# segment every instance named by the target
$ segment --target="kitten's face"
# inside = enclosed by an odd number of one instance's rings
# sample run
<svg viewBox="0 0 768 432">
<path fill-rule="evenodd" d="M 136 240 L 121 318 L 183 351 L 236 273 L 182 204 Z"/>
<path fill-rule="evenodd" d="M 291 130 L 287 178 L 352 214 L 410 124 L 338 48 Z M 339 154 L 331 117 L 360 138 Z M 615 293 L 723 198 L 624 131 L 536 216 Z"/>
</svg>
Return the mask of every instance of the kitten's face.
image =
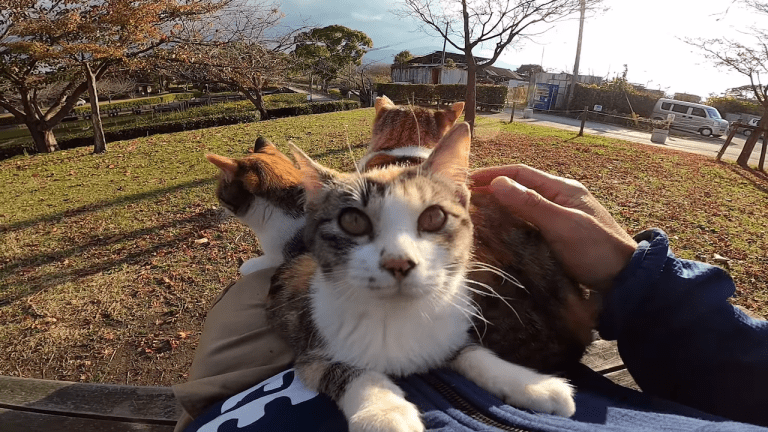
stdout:
<svg viewBox="0 0 768 432">
<path fill-rule="evenodd" d="M 457 289 L 462 282 L 472 243 L 472 226 L 468 211 L 468 191 L 465 184 L 469 141 L 469 130 L 462 125 L 455 134 L 453 129 L 439 145 L 424 165 L 410 168 L 392 167 L 360 175 L 340 174 L 325 169 L 297 155 L 303 172 L 308 174 L 303 182 L 307 193 L 307 244 L 318 262 L 325 279 L 343 296 L 353 298 L 421 298 L 434 295 L 443 296 Z"/>
<path fill-rule="evenodd" d="M 209 153 L 206 158 L 220 169 L 220 181 L 217 188 L 216 194 L 223 206 L 239 217 L 245 216 L 252 206 L 256 197 L 267 198 L 276 206 L 292 214 L 295 213 L 296 201 L 295 193 L 285 193 L 298 188 L 301 176 L 299 170 L 294 166 L 293 162 L 284 155 L 270 142 L 260 137 L 252 154 L 243 158 L 234 159 Z"/>
<path fill-rule="evenodd" d="M 311 247 L 326 278 L 342 291 L 363 289 L 366 296 L 383 297 L 421 297 L 455 288 L 457 278 L 461 277 L 469 256 L 472 238 L 472 226 L 466 206 L 457 201 L 458 186 L 448 180 L 410 170 L 396 169 L 372 172 L 364 177 L 347 177 L 336 184 L 342 188 L 330 190 L 323 196 L 323 203 L 312 210 L 308 230 L 312 232 Z M 394 171 L 401 172 L 393 176 Z"/>
</svg>

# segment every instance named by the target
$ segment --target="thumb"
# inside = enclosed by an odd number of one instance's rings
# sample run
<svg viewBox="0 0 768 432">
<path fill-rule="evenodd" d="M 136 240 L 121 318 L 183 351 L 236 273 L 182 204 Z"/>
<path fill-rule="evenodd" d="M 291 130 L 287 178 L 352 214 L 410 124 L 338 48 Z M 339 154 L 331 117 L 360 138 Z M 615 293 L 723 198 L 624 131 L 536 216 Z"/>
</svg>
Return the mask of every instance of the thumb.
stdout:
<svg viewBox="0 0 768 432">
<path fill-rule="evenodd" d="M 571 217 L 569 210 L 544 198 L 536 191 L 525 187 L 505 176 L 495 178 L 488 187 L 493 194 L 508 210 L 538 227 L 544 234 L 558 231 L 559 226 L 558 222 Z"/>
</svg>

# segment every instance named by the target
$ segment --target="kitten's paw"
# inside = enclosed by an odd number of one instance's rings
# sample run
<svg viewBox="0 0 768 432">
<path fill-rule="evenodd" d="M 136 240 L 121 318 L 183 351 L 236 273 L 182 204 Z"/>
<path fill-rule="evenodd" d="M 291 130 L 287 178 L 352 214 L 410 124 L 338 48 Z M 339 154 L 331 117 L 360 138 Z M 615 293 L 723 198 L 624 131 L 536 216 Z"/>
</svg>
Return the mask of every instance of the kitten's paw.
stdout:
<svg viewBox="0 0 768 432">
<path fill-rule="evenodd" d="M 564 379 L 556 377 L 546 377 L 540 381 L 526 385 L 524 388 L 524 395 L 505 395 L 506 402 L 520 407 L 530 409 L 534 411 L 548 413 L 566 417 L 572 416 L 575 412 L 575 405 L 572 386 Z"/>
<path fill-rule="evenodd" d="M 349 419 L 349 432 L 423 432 L 425 429 L 416 406 L 399 396 L 393 394 L 388 397 L 379 400 L 364 407 Z"/>
<path fill-rule="evenodd" d="M 239 270 L 242 275 L 246 275 L 252 273 L 268 268 L 276 266 L 276 264 L 265 256 L 261 256 L 253 258 L 246 261 L 240 266 Z"/>
<path fill-rule="evenodd" d="M 424 428 L 417 407 L 405 399 L 403 391 L 385 375 L 376 372 L 368 371 L 349 384 L 340 403 L 341 407 L 347 418 L 350 432 L 423 432 Z"/>
</svg>

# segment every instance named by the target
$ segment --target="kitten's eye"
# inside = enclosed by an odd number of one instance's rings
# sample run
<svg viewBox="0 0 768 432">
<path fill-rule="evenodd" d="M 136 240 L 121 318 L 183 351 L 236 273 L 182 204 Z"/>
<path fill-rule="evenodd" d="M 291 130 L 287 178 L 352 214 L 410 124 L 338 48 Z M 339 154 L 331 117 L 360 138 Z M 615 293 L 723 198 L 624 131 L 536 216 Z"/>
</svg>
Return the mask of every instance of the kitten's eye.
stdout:
<svg viewBox="0 0 768 432">
<path fill-rule="evenodd" d="M 422 231 L 432 232 L 440 230 L 444 225 L 447 219 L 445 212 L 439 206 L 435 205 L 429 207 L 422 212 L 418 219 L 418 228 Z"/>
<path fill-rule="evenodd" d="M 370 233 L 372 229 L 372 225 L 368 216 L 360 210 L 355 208 L 348 208 L 341 211 L 338 222 L 343 230 L 349 234 L 357 236 L 364 235 Z"/>
</svg>

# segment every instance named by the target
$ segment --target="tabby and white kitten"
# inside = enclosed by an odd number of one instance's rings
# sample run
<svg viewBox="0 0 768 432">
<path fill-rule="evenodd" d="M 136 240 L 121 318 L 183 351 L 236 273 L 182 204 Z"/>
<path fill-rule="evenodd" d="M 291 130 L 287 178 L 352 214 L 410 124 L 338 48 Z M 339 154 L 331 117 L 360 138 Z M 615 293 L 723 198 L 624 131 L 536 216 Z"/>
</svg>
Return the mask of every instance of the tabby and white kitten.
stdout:
<svg viewBox="0 0 768 432">
<path fill-rule="evenodd" d="M 303 173 L 302 184 L 306 192 L 306 222 L 304 238 L 308 252 L 284 263 L 273 277 L 268 300 L 268 319 L 294 349 L 296 373 L 306 387 L 327 394 L 336 402 L 348 420 L 351 431 L 423 431 L 418 409 L 404 398 L 404 393 L 391 379 L 447 365 L 513 406 L 566 416 L 572 415 L 575 410 L 571 386 L 563 379 L 542 374 L 500 359 L 470 339 L 472 306 L 467 276 L 473 241 L 473 226 L 469 213 L 469 192 L 466 186 L 470 133 L 466 123 L 456 125 L 440 142 L 424 164 L 417 167 L 390 167 L 361 174 L 342 174 L 320 166 L 294 146 L 293 150 Z"/>
<path fill-rule="evenodd" d="M 473 193 L 470 203 L 470 216 L 474 225 L 474 260 L 469 273 L 472 287 L 478 291 L 474 297 L 484 317 L 476 323 L 482 344 L 506 360 L 544 372 L 561 372 L 576 364 L 591 341 L 599 304 L 596 295 L 585 299 L 585 291 L 567 276 L 538 230 L 526 221 L 512 216 L 491 194 Z M 262 257 L 251 259 L 241 266 L 241 274 L 276 265 L 300 251 L 299 232 L 304 223 L 299 170 L 271 144 L 259 137 L 254 154 L 243 159 L 233 159 L 211 155 L 207 157 L 223 171 L 216 194 L 221 202 L 255 231 L 265 253 Z M 375 105 L 376 112 L 369 152 L 359 165 L 361 171 L 394 165 L 416 165 L 425 161 L 439 140 L 461 114 L 464 103 L 453 104 L 449 110 L 437 111 L 422 108 L 397 106 L 385 97 L 379 97 Z"/>
<path fill-rule="evenodd" d="M 220 168 L 221 174 L 216 193 L 220 203 L 240 220 L 250 227 L 257 236 L 263 255 L 246 261 L 240 266 L 240 273 L 247 274 L 263 269 L 277 266 L 282 263 L 292 244 L 298 241 L 297 233 L 304 226 L 303 191 L 300 185 L 300 173 L 291 160 L 284 155 L 270 142 L 259 136 L 254 147 L 254 153 L 244 158 L 235 159 L 212 154 L 205 155 L 209 161 Z"/>
<path fill-rule="evenodd" d="M 474 262 L 468 276 L 477 292 L 474 298 L 482 312 L 483 320 L 477 323 L 483 344 L 504 359 L 545 372 L 562 372 L 577 363 L 592 340 L 592 331 L 596 325 L 599 302 L 597 296 L 588 297 L 588 292 L 566 275 L 539 231 L 529 223 L 512 215 L 491 194 L 476 192 L 471 197 L 470 216 L 474 226 Z M 376 100 L 373 134 L 368 154 L 358 163 L 358 170 L 365 171 L 384 166 L 399 165 L 413 166 L 424 162 L 440 138 L 463 111 L 464 102 L 454 103 L 449 111 L 435 111 L 407 106 L 397 106 L 384 95 Z"/>
</svg>

